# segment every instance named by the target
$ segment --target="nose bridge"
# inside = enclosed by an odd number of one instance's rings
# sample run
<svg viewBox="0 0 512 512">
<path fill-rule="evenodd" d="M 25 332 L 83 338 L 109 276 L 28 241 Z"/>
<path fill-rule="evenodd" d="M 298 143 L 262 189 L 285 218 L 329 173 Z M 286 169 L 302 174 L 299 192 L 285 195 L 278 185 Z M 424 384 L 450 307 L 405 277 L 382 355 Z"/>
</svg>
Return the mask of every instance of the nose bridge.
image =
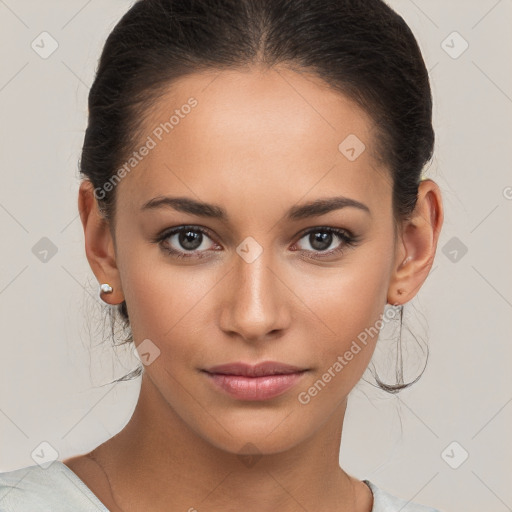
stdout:
<svg viewBox="0 0 512 512">
<path fill-rule="evenodd" d="M 237 250 L 238 254 L 235 263 L 235 267 L 231 273 L 230 293 L 225 304 L 223 314 L 223 330 L 235 332 L 247 340 L 256 340 L 284 327 L 286 322 L 284 297 L 281 296 L 283 287 L 275 275 L 276 271 L 273 256 L 270 250 L 260 250 L 253 240 L 246 240 L 246 245 L 240 244 Z M 254 260 L 255 252 L 260 252 Z"/>
</svg>

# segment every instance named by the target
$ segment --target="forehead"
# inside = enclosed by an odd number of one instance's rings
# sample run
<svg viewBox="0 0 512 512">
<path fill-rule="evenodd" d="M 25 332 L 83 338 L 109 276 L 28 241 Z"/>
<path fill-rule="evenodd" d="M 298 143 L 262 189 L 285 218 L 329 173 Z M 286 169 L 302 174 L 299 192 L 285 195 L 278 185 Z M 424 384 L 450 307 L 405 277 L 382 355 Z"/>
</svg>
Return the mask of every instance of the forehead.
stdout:
<svg viewBox="0 0 512 512">
<path fill-rule="evenodd" d="M 354 103 L 338 92 L 331 90 L 320 78 L 283 68 L 266 70 L 226 71 L 191 74 L 173 83 L 146 113 L 139 145 L 151 147 L 119 185 L 119 196 L 139 207 L 150 198 L 164 194 L 195 196 L 218 202 L 230 201 L 235 194 L 242 206 L 275 198 L 277 204 L 322 196 L 333 195 L 333 191 L 368 203 L 383 195 L 383 184 L 389 183 L 388 175 L 374 157 L 375 139 L 372 120 Z"/>
</svg>

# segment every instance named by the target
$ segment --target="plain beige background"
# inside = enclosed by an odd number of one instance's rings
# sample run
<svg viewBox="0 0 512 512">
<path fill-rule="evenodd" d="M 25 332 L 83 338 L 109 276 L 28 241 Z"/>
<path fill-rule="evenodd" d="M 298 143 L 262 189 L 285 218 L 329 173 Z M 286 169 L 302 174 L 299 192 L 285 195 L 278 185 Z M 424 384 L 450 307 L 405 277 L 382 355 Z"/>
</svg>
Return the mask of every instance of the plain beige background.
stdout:
<svg viewBox="0 0 512 512">
<path fill-rule="evenodd" d="M 436 153 L 427 175 L 437 181 L 443 190 L 445 221 L 432 273 L 416 298 L 405 306 L 403 344 L 415 344 L 409 330 L 429 343 L 430 356 L 425 374 L 414 387 L 393 397 L 361 381 L 351 395 L 343 437 L 340 463 L 357 478 L 367 478 L 393 494 L 447 511 L 498 512 L 512 510 L 512 442 L 509 434 L 512 423 L 512 324 L 511 220 L 512 216 L 512 62 L 510 58 L 512 9 L 510 0 L 394 0 L 389 2 L 408 22 L 419 41 L 431 76 L 435 107 Z M 35 464 L 30 454 L 48 442 L 60 459 L 89 450 L 120 430 L 130 417 L 138 395 L 139 380 L 109 385 L 139 363 L 129 350 L 114 352 L 103 324 L 104 313 L 97 297 L 97 283 L 85 258 L 82 229 L 77 210 L 78 171 L 77 164 L 87 119 L 87 95 L 104 40 L 131 3 L 125 0 L 74 0 L 68 1 L 0 0 L 0 145 L 0 249 L 0 320 L 2 327 L 0 407 L 0 472 Z M 375 355 L 377 369 L 386 363 L 384 352 Z M 52 55 L 41 55 L 41 37 L 48 52 L 58 45 Z"/>
</svg>

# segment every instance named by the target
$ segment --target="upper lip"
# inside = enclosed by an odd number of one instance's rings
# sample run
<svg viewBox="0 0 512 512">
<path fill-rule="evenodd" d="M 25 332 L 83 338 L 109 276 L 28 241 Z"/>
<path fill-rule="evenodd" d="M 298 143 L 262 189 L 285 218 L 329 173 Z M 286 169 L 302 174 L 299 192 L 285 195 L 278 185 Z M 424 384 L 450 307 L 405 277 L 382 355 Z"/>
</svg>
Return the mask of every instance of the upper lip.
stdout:
<svg viewBox="0 0 512 512">
<path fill-rule="evenodd" d="M 214 366 L 203 371 L 213 374 L 221 374 L 254 377 L 271 375 L 288 374 L 305 371 L 305 369 L 299 367 L 272 361 L 266 361 L 253 365 L 241 362 L 230 363 Z"/>
</svg>

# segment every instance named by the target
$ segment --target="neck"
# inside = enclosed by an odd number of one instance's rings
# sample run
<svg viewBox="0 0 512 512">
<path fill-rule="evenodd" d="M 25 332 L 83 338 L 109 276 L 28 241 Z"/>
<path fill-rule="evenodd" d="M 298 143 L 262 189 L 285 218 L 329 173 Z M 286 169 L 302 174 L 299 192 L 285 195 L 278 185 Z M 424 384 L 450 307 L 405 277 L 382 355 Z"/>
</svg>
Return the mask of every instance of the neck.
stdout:
<svg viewBox="0 0 512 512">
<path fill-rule="evenodd" d="M 139 399 L 131 419 L 122 431 L 93 451 L 95 457 L 107 473 L 114 500 L 123 512 L 135 510 L 182 510 L 186 511 L 203 510 L 218 511 L 239 509 L 249 512 L 269 512 L 278 509 L 282 512 L 302 510 L 331 511 L 355 511 L 361 495 L 355 489 L 357 481 L 345 473 L 339 466 L 339 449 L 346 404 L 344 399 L 315 434 L 299 445 L 285 451 L 267 454 L 250 454 L 252 445 L 246 445 L 242 453 L 231 453 L 215 446 L 192 431 L 167 403 L 148 377 L 144 373 Z"/>
</svg>

